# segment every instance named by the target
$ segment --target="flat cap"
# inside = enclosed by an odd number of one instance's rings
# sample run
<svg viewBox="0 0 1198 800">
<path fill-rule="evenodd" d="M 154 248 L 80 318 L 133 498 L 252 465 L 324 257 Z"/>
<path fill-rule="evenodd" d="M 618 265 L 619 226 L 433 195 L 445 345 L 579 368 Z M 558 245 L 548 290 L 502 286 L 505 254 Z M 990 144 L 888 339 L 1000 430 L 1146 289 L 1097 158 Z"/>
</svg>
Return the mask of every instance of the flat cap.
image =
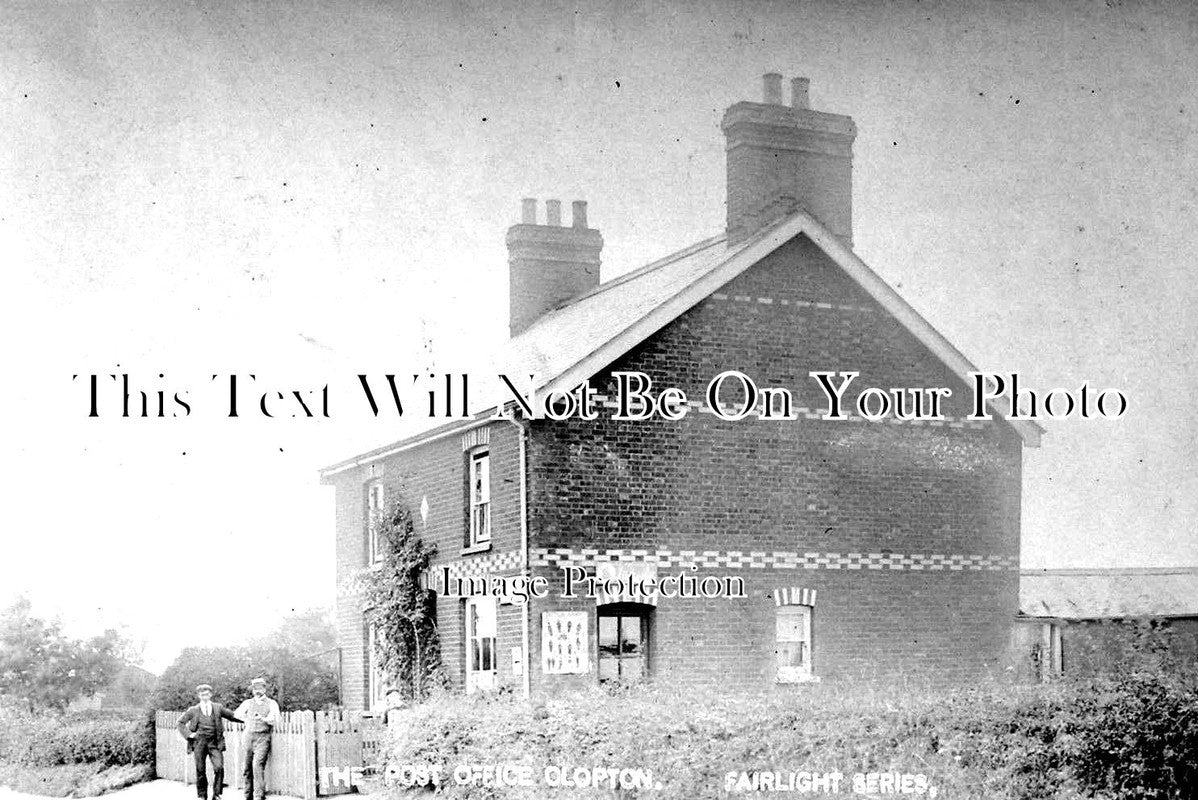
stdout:
<svg viewBox="0 0 1198 800">
<path fill-rule="evenodd" d="M 195 691 L 198 693 L 202 691 L 207 691 L 211 692 L 212 690 L 211 685 L 205 683 L 197 686 Z"/>
</svg>

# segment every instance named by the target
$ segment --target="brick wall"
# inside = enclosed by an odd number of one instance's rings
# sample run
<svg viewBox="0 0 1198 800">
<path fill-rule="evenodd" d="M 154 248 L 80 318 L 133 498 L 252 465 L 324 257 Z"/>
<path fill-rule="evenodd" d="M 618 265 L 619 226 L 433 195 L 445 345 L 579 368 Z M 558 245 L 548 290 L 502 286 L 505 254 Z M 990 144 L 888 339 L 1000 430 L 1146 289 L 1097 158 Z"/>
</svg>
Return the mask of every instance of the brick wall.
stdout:
<svg viewBox="0 0 1198 800">
<path fill-rule="evenodd" d="M 366 708 L 368 673 L 362 599 L 355 579 L 367 565 L 366 487 L 375 480 L 383 482 L 388 503 L 398 498 L 413 512 L 418 534 L 437 550 L 432 569 L 435 576 L 441 564 L 453 563 L 456 572 L 470 569 L 491 571 L 496 558 L 505 558 L 513 567 L 495 570 L 495 574 L 511 574 L 518 565 L 513 560 L 520 547 L 518 430 L 510 423 L 495 423 L 476 430 L 468 441 L 488 440 L 491 473 L 492 539 L 490 550 L 463 554 L 468 539 L 467 496 L 467 454 L 462 434 L 456 433 L 340 472 L 326 479 L 336 487 L 337 603 L 338 646 L 342 648 L 343 702 L 350 709 Z M 459 686 L 465 675 L 463 640 L 464 604 L 459 598 L 438 597 L 437 616 L 447 674 Z M 520 679 L 512 675 L 510 648 L 521 643 L 520 609 L 509 605 L 498 608 L 499 680 L 503 683 L 518 683 Z M 421 501 L 426 499 L 429 511 L 427 521 L 420 520 Z"/>
<path fill-rule="evenodd" d="M 807 373 L 812 370 L 860 371 L 853 389 L 949 385 L 955 392 L 943 405 L 949 421 L 939 425 L 817 420 L 726 422 L 693 410 L 684 421 L 612 422 L 606 409 L 597 422 L 533 422 L 529 446 L 530 534 L 534 569 L 550 579 L 551 595 L 529 608 L 531 651 L 527 660 L 533 692 L 594 683 L 597 654 L 595 600 L 560 598 L 560 565 L 594 565 L 595 553 L 613 550 L 633 560 L 662 550 L 664 574 L 697 560 L 701 575 L 744 576 L 749 596 L 739 600 L 663 599 L 652 615 L 650 660 L 657 679 L 681 683 L 759 686 L 774 681 L 774 590 L 795 587 L 817 590 L 813 622 L 815 672 L 821 679 L 900 678 L 941 682 L 968 679 L 999 664 L 1017 604 L 1021 443 L 1005 423 L 966 423 L 968 389 L 809 242 L 800 237 L 686 313 L 590 382 L 602 390 L 614 369 L 646 371 L 659 386 L 678 386 L 699 400 L 708 381 L 724 369 L 740 369 L 760 384 L 791 388 L 799 409 L 823 411 L 823 396 Z M 415 514 L 425 498 L 431 513 L 419 530 L 457 574 L 510 574 L 519 568 L 519 432 L 511 423 L 492 423 L 480 429 L 490 439 L 493 543 L 489 552 L 465 553 L 466 461 L 459 433 L 377 460 L 390 499 L 401 493 Z M 554 609 L 590 612 L 591 674 L 580 676 L 541 676 L 541 614 Z M 344 588 L 365 564 L 365 467 L 354 467 L 330 478 L 337 487 L 338 579 Z M 348 706 L 361 707 L 367 675 L 360 599 L 343 589 L 337 606 Z M 464 678 L 463 601 L 441 597 L 438 618 L 448 675 L 459 687 Z M 499 605 L 496 649 L 499 685 L 518 689 L 522 679 L 512 671 L 511 649 L 520 645 L 524 606 Z"/>
<path fill-rule="evenodd" d="M 678 386 L 697 399 L 710 379 L 725 369 L 740 369 L 759 383 L 792 388 L 798 406 L 822 410 L 824 400 L 807 372 L 818 369 L 859 371 L 856 387 L 950 386 L 954 391 L 944 410 L 955 421 L 938 426 L 818 420 L 725 422 L 694 410 L 682 421 L 611 422 L 536 423 L 532 440 L 532 545 L 563 558 L 579 558 L 583 549 L 634 551 L 743 553 L 750 597 L 744 600 L 662 600 L 653 623 L 654 673 L 672 681 L 756 684 L 771 680 L 774 661 L 774 588 L 796 586 L 818 589 L 814 626 L 816 672 L 825 678 L 922 676 L 938 680 L 971 677 L 999 663 L 1017 603 L 1021 442 L 1004 423 L 960 423 L 968 411 L 968 389 L 811 244 L 799 238 L 699 304 L 611 367 L 647 372 L 657 384 Z M 594 601 L 553 599 L 542 608 L 595 609 Z M 840 568 L 806 568 L 805 553 L 830 560 Z M 877 554 L 883 558 L 847 564 L 848 553 Z M 763 558 L 774 553 L 790 554 L 779 567 Z M 606 373 L 590 381 L 598 389 L 606 383 Z M 541 569 L 556 575 L 557 563 Z"/>
<path fill-rule="evenodd" d="M 346 589 L 354 574 L 365 565 L 367 557 L 367 544 L 364 525 L 366 506 L 366 477 L 362 470 L 356 469 L 338 476 L 335 482 L 336 574 L 338 589 L 335 612 L 335 621 L 337 628 L 337 644 L 341 651 L 342 701 L 346 706 L 357 709 L 364 708 L 366 703 L 367 671 L 365 656 L 365 631 L 360 597 Z"/>
</svg>

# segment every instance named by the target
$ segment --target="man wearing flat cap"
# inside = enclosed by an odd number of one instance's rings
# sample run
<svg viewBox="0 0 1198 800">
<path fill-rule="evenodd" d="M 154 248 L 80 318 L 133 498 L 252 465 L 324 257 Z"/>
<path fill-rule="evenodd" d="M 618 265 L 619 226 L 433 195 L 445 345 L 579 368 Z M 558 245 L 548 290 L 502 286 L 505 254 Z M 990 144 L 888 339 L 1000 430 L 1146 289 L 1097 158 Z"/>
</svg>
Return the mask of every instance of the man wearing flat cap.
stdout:
<svg viewBox="0 0 1198 800">
<path fill-rule="evenodd" d="M 245 701 L 237 708 L 236 715 L 246 720 L 245 737 L 243 784 L 246 800 L 265 800 L 265 765 L 270 752 L 271 734 L 280 719 L 280 711 L 277 702 L 266 695 L 266 680 L 260 677 L 252 680 L 250 686 L 253 696 Z"/>
<path fill-rule="evenodd" d="M 223 752 L 225 748 L 223 720 L 227 719 L 237 722 L 244 721 L 219 703 L 212 702 L 212 687 L 206 683 L 195 687 L 199 702 L 185 711 L 178 721 L 178 729 L 187 742 L 187 750 L 194 755 L 196 770 L 196 785 L 197 795 L 200 800 L 207 800 L 207 761 L 211 762 L 213 773 L 212 800 L 220 800 L 224 782 Z"/>
</svg>

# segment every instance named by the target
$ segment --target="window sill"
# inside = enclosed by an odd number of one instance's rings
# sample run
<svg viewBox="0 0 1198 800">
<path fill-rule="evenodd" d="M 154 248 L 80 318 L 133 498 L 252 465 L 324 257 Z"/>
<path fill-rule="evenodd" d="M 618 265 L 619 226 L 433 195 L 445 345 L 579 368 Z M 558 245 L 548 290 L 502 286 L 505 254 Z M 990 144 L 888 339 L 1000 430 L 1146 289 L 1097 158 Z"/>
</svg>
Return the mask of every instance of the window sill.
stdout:
<svg viewBox="0 0 1198 800">
<path fill-rule="evenodd" d="M 462 548 L 459 555 L 470 555 L 490 551 L 492 548 L 492 542 L 486 542 L 478 543 Z"/>
<path fill-rule="evenodd" d="M 794 684 L 817 683 L 821 683 L 821 677 L 817 675 L 805 675 L 786 678 L 777 678 L 776 683 L 785 685 Z"/>
</svg>

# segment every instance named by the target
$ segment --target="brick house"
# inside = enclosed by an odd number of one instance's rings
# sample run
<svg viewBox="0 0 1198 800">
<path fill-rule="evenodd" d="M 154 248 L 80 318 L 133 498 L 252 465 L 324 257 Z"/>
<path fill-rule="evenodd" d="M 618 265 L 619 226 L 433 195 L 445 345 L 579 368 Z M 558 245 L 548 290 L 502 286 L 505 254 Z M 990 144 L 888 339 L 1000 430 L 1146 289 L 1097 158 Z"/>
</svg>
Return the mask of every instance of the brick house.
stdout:
<svg viewBox="0 0 1198 800">
<path fill-rule="evenodd" d="M 727 226 L 724 232 L 613 280 L 598 280 L 602 235 L 587 226 L 585 203 L 574 203 L 572 225 L 562 226 L 560 203 L 547 201 L 545 224 L 537 223 L 538 202 L 525 199 L 522 222 L 508 230 L 511 339 L 496 373 L 536 377 L 541 396 L 588 382 L 611 407 L 615 372 L 638 372 L 688 393 L 690 413 L 680 420 L 614 421 L 608 408 L 595 419 L 495 419 L 487 412 L 325 467 L 321 480 L 336 487 L 338 618 L 346 706 L 370 707 L 383 690 L 371 667 L 370 636 L 353 580 L 371 561 L 370 515 L 398 493 L 418 513 L 418 531 L 438 549 L 433 579 L 445 665 L 454 684 L 468 692 L 501 686 L 528 694 L 607 681 L 749 687 L 854 679 L 924 677 L 938 681 L 969 680 L 1000 663 L 1017 610 L 1022 447 L 1038 445 L 1039 427 L 1022 421 L 969 421 L 968 361 L 853 254 L 851 221 L 852 119 L 808 108 L 806 79 L 792 81 L 792 103 L 783 105 L 781 76 L 766 75 L 764 102 L 738 102 L 727 110 Z M 859 372 L 860 387 L 952 387 L 936 421 L 826 420 L 811 370 Z M 700 399 L 714 375 L 736 369 L 761 385 L 793 388 L 793 420 L 721 419 Z M 438 577 L 542 575 L 549 593 L 525 602 L 451 592 Z M 663 590 L 564 596 L 566 575 L 659 581 Z M 667 596 L 665 579 L 680 587 L 685 576 L 708 581 L 716 597 Z M 743 387 L 733 381 L 722 386 L 716 405 L 743 400 Z"/>
</svg>

